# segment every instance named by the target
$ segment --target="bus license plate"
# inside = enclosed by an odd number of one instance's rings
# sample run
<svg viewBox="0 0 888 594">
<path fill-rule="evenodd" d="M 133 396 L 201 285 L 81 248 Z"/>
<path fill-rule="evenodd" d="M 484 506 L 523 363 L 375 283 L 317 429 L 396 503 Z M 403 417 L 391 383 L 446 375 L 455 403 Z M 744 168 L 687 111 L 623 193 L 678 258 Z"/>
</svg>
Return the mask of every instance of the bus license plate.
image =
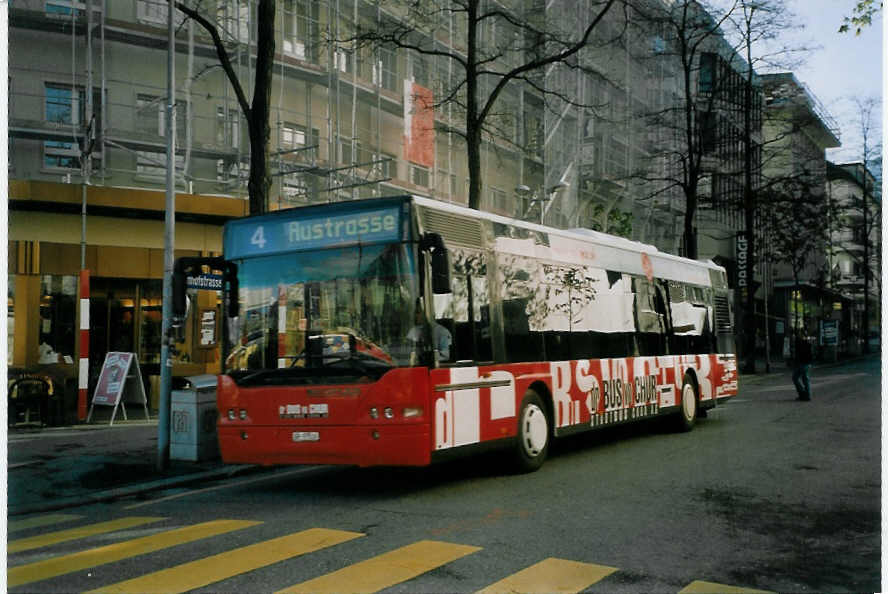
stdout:
<svg viewBox="0 0 888 594">
<path fill-rule="evenodd" d="M 292 432 L 292 442 L 315 442 L 320 440 L 319 432 Z"/>
</svg>

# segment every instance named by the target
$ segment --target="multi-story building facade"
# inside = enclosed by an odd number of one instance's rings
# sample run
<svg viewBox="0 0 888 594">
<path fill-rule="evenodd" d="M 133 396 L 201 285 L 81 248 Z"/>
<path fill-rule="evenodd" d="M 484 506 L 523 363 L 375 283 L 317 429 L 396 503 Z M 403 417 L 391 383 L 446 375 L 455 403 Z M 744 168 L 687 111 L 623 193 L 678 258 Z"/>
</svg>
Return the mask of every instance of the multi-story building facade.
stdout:
<svg viewBox="0 0 888 594">
<path fill-rule="evenodd" d="M 60 377 L 77 377 L 80 270 L 89 270 L 89 376 L 94 384 L 106 351 L 135 351 L 146 376 L 156 376 L 159 368 L 167 107 L 167 3 L 163 0 L 16 0 L 9 10 L 9 262 L 10 310 L 9 365 L 26 369 L 51 361 Z M 282 0 L 277 3 L 276 48 L 270 124 L 273 184 L 268 210 L 315 202 L 409 193 L 466 204 L 469 173 L 456 102 L 435 104 L 432 126 L 417 128 L 416 97 L 431 97 L 433 102 L 459 81 L 451 63 L 439 57 L 347 40 L 356 32 L 410 17 L 409 8 L 355 0 Z M 562 227 L 594 226 L 653 244 L 668 252 L 681 251 L 682 196 L 675 190 L 641 188 L 631 174 L 654 160 L 653 141 L 674 132 L 652 129 L 640 115 L 661 112 L 681 101 L 678 71 L 668 32 L 614 9 L 595 30 L 594 41 L 571 63 L 540 72 L 536 85 L 510 83 L 498 102 L 496 132 L 485 137 L 481 155 L 482 209 Z M 221 251 L 221 224 L 248 213 L 246 185 L 249 151 L 246 123 L 208 35 L 200 26 L 176 13 L 176 255 L 215 255 Z M 248 90 L 255 65 L 255 0 L 217 0 L 199 3 L 200 10 L 219 30 L 240 81 Z M 710 67 L 713 79 L 731 81 L 744 71 L 717 36 L 712 49 L 694 64 L 695 76 Z M 177 376 L 214 371 L 216 354 L 192 345 L 190 328 L 174 371 Z M 441 47 L 462 52 L 466 42 L 466 28 L 444 10 L 427 31 Z M 544 17 L 559 26 L 583 27 L 572 15 L 590 13 L 602 3 L 583 1 L 548 4 Z M 718 189 L 734 185 L 712 181 L 710 214 L 699 223 L 736 230 L 736 222 L 716 213 L 730 212 Z M 733 246 L 704 242 L 700 254 L 730 264 Z M 482 40 L 507 40 L 514 32 L 492 20 L 481 27 Z M 717 135 L 737 126 L 716 125 L 709 130 Z M 208 306 L 216 301 L 212 292 L 199 293 Z"/>
<path fill-rule="evenodd" d="M 812 336 L 817 335 L 821 321 L 836 318 L 843 296 L 829 288 L 828 253 L 828 231 L 827 170 L 826 149 L 840 146 L 838 125 L 811 91 L 790 72 L 762 75 L 765 98 L 763 165 L 763 180 L 771 188 L 780 188 L 789 193 L 790 202 L 777 202 L 794 220 L 801 222 L 813 212 L 808 228 L 801 228 L 799 223 L 778 230 L 763 223 L 762 228 L 771 230 L 764 243 L 766 251 L 775 246 L 777 234 L 783 233 L 784 245 L 792 246 L 793 237 L 804 239 L 805 243 L 800 245 L 804 253 L 794 266 L 789 262 L 793 254 L 783 253 L 778 265 L 767 262 L 768 277 L 765 287 L 772 303 L 769 333 L 776 352 L 787 351 L 784 347 L 793 331 L 804 328 Z M 792 201 L 798 202 L 798 207 L 792 207 Z"/>
<path fill-rule="evenodd" d="M 864 340 L 873 343 L 869 346 L 877 347 L 878 330 L 880 326 L 881 230 L 880 190 L 872 173 L 860 162 L 837 164 L 827 162 L 827 198 L 833 207 L 829 210 L 834 216 L 830 223 L 830 231 L 827 257 L 831 288 L 845 296 L 853 309 L 841 318 L 844 325 L 840 330 L 845 339 L 844 348 L 850 352 L 858 352 L 862 349 Z"/>
</svg>

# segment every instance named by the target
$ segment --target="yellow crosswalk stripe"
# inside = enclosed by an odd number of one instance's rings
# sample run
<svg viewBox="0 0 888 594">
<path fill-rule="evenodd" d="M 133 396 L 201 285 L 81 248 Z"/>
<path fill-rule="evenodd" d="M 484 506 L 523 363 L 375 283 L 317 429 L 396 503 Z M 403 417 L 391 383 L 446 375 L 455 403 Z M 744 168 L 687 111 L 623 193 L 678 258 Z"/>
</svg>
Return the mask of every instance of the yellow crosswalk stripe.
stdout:
<svg viewBox="0 0 888 594">
<path fill-rule="evenodd" d="M 202 587 L 285 560 L 342 543 L 363 536 L 362 533 L 314 528 L 297 533 L 261 542 L 167 569 L 93 590 L 89 593 L 120 593 L 137 592 L 146 594 L 184 592 Z"/>
<path fill-rule="evenodd" d="M 773 592 L 739 587 L 697 580 L 693 582 L 680 591 L 679 594 L 774 594 Z"/>
<path fill-rule="evenodd" d="M 49 526 L 82 518 L 83 516 L 78 515 L 58 514 L 52 514 L 48 515 L 38 516 L 21 520 L 8 521 L 8 532 L 18 531 L 38 527 Z"/>
<path fill-rule="evenodd" d="M 564 592 L 578 592 L 585 589 L 617 571 L 617 568 L 593 564 L 553 558 L 548 558 L 487 587 L 479 592 L 484 594 L 507 593 Z"/>
<path fill-rule="evenodd" d="M 25 551 L 95 535 L 102 534 L 164 520 L 166 518 L 154 517 L 129 517 L 50 533 L 8 542 L 8 552 L 13 553 Z"/>
<path fill-rule="evenodd" d="M 148 553 L 174 546 L 260 524 L 262 522 L 231 520 L 217 520 L 163 532 L 118 543 L 15 567 L 8 568 L 7 584 L 9 588 L 51 578 Z"/>
<path fill-rule="evenodd" d="M 478 547 L 434 541 L 420 541 L 305 582 L 281 590 L 278 594 L 286 593 L 307 592 L 318 594 L 349 592 L 354 594 L 361 593 L 372 593 L 403 582 L 450 562 L 480 550 Z"/>
</svg>

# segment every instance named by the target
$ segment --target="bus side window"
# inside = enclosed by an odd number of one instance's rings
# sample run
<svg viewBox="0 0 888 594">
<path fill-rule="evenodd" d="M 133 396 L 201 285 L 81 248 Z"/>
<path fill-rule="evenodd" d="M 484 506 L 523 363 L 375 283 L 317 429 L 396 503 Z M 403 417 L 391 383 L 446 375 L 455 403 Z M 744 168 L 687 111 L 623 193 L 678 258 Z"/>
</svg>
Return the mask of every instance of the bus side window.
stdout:
<svg viewBox="0 0 888 594">
<path fill-rule="evenodd" d="M 669 354 L 667 347 L 667 327 L 665 295 L 657 284 L 639 276 L 633 278 L 633 290 L 635 297 L 636 340 L 639 356 L 653 356 Z"/>
<path fill-rule="evenodd" d="M 549 305 L 546 301 L 545 287 L 540 287 L 538 281 L 540 263 L 534 259 L 517 256 L 500 254 L 498 264 L 498 280 L 502 294 L 503 329 L 506 358 L 508 362 L 538 361 L 547 359 L 544 337 L 549 310 Z"/>
<path fill-rule="evenodd" d="M 451 254 L 451 293 L 447 295 L 436 295 L 436 320 L 451 332 L 452 340 L 450 362 L 470 360 L 475 361 L 491 361 L 492 357 L 489 306 L 490 302 L 487 278 L 487 272 L 482 253 L 453 247 Z"/>
</svg>

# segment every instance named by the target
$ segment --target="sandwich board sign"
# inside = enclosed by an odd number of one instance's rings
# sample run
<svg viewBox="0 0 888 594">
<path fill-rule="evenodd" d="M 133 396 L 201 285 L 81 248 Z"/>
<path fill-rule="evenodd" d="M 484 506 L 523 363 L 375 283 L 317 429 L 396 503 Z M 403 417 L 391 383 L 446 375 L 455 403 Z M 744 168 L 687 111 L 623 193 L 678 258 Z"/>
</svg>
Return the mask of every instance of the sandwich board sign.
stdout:
<svg viewBox="0 0 888 594">
<path fill-rule="evenodd" d="M 147 407 L 147 399 L 136 354 L 128 352 L 108 352 L 105 358 L 87 418 L 89 423 L 95 405 L 114 406 L 110 422 L 113 426 L 118 406 L 122 408 L 124 420 L 127 420 L 125 403 L 142 404 L 146 415 L 146 419 L 150 419 Z"/>
</svg>

